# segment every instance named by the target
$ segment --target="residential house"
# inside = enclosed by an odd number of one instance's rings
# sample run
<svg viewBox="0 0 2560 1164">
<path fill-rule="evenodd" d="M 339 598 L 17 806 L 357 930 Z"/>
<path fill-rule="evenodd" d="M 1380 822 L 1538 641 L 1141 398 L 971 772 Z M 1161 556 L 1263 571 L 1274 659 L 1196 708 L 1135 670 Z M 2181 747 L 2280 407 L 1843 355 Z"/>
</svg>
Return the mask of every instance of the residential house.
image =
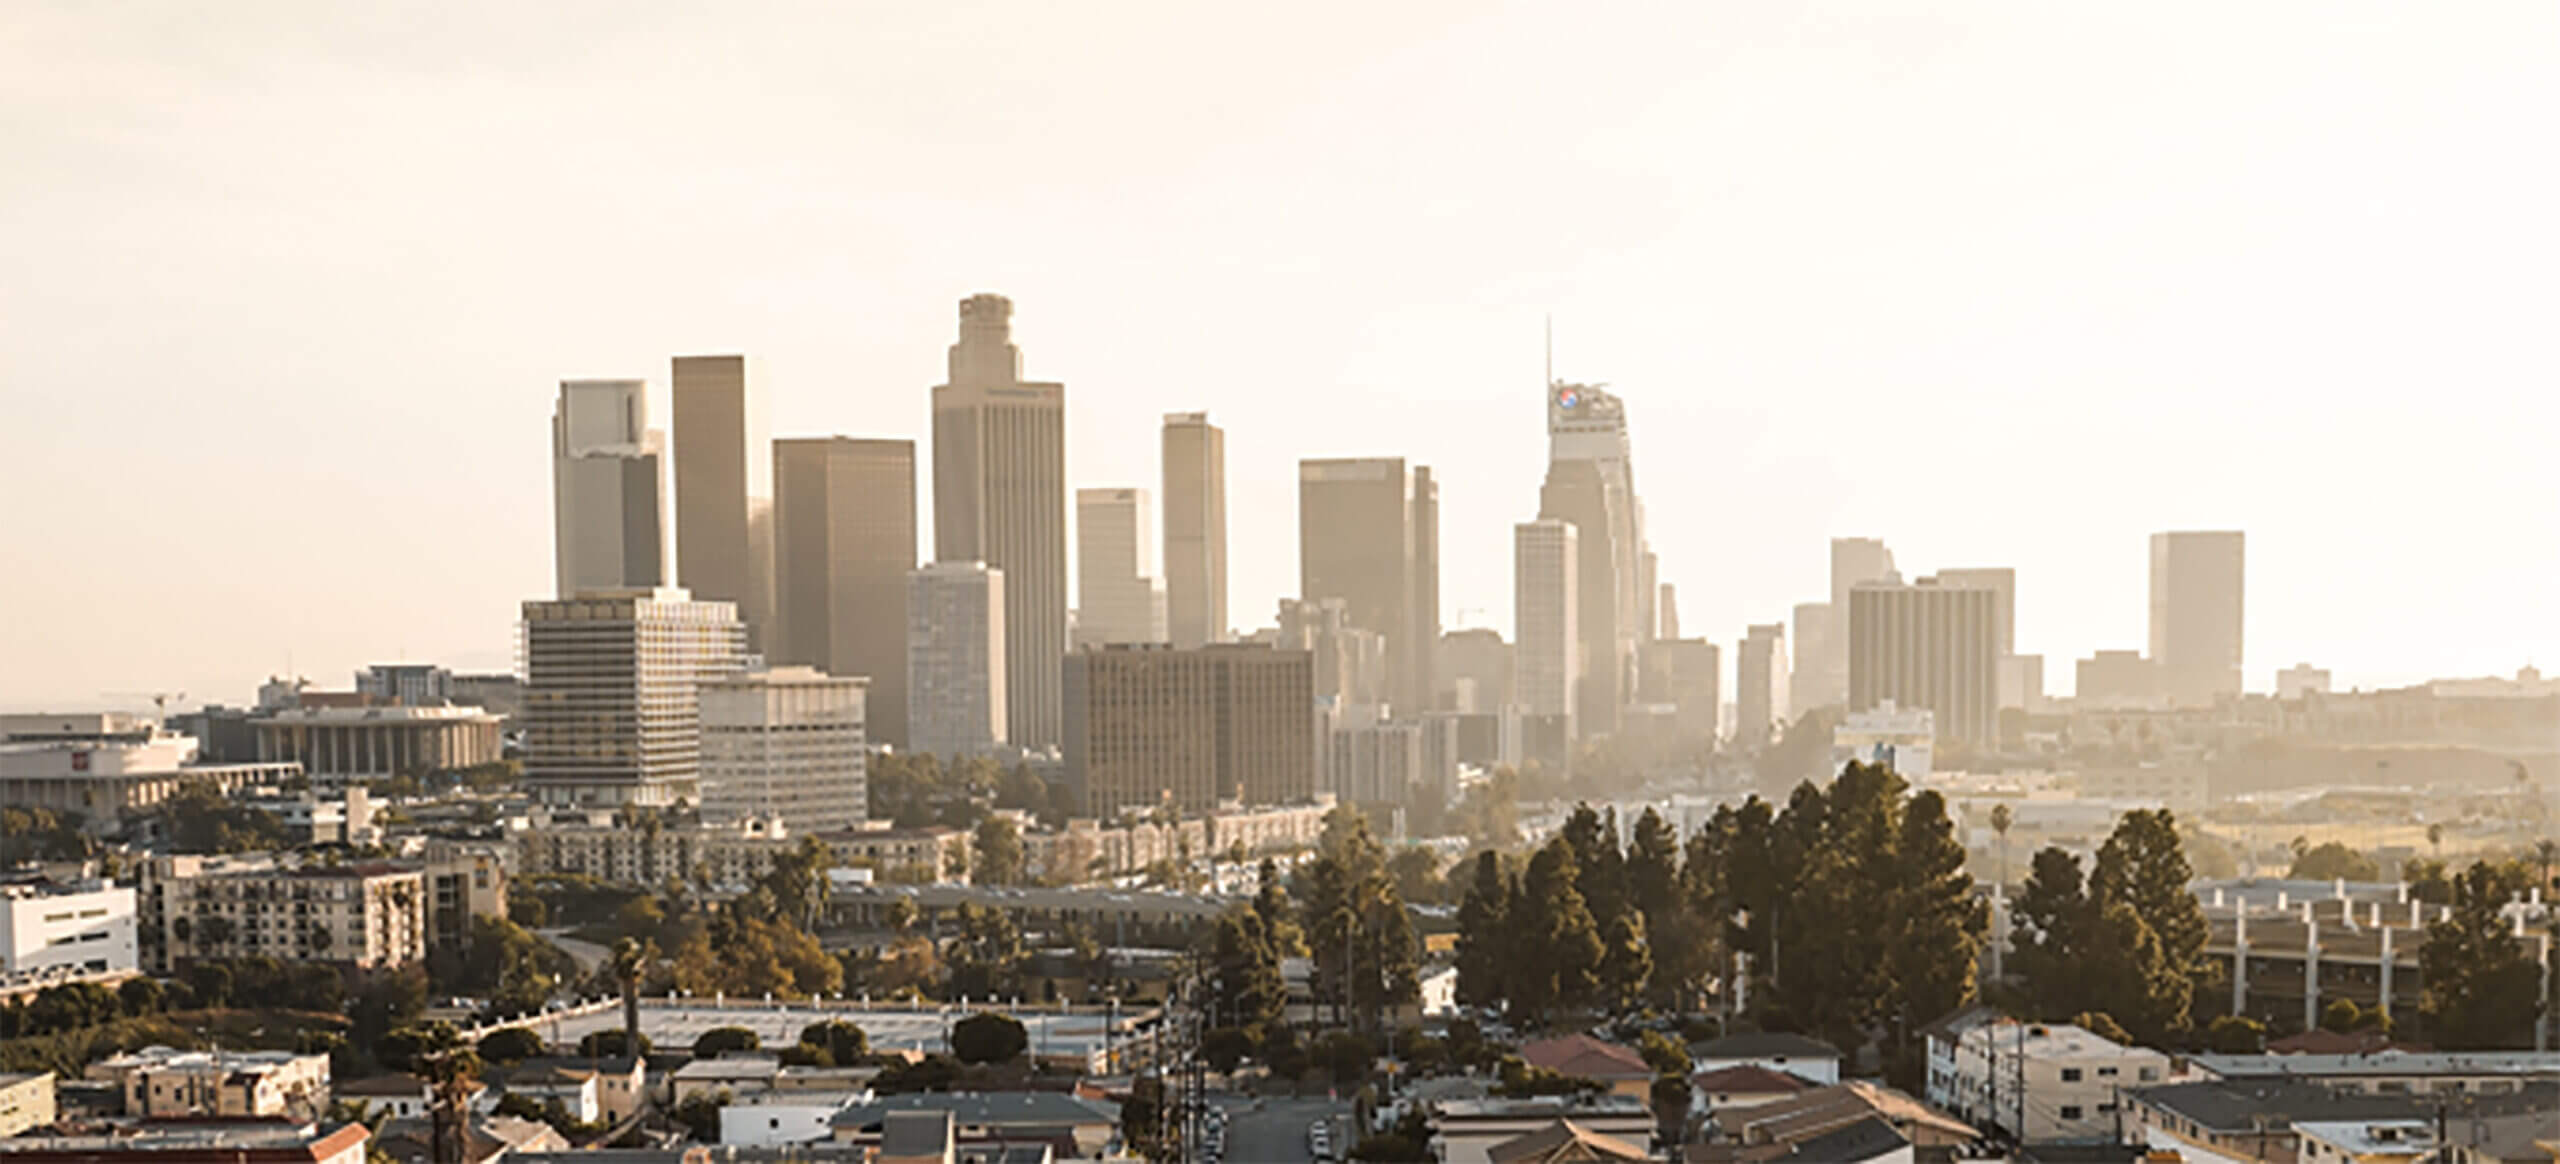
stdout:
<svg viewBox="0 0 2560 1164">
<path fill-rule="evenodd" d="M 1007 1093 L 939 1093 L 880 1096 L 837 1112 L 831 1121 L 834 1142 L 886 1146 L 883 1127 L 891 1115 L 916 1112 L 949 1114 L 958 1143 L 1047 1143 L 1057 1148 L 1060 1156 L 1092 1157 L 1111 1140 L 1118 1114 L 1066 1094 L 1051 1092 L 1011 1092 Z"/>
<path fill-rule="evenodd" d="M 1816 1084 L 1828 1085 L 1840 1082 L 1841 1051 L 1826 1042 L 1800 1035 L 1776 1032 L 1734 1034 L 1690 1046 L 1693 1071 L 1706 1072 L 1734 1066 L 1758 1066 L 1791 1074 Z"/>
<path fill-rule="evenodd" d="M 2366 1121 L 2312 1121 L 2295 1123 L 2300 1164 L 2415 1164 L 2437 1161 L 2434 1121 L 2422 1119 Z"/>
<path fill-rule="evenodd" d="M 1821 1137 L 1872 1120 L 1886 1124 L 1911 1146 L 1928 1149 L 1962 1146 L 1980 1137 L 1976 1129 L 1899 1091 L 1867 1083 L 1854 1081 L 1810 1090 L 1796 1096 L 1752 1107 L 1715 1121 L 1717 1140 L 1688 1146 L 1688 1160 L 1750 1159 L 1747 1149 L 1779 1144 L 1794 1151 Z"/>
<path fill-rule="evenodd" d="M 1484 1154 L 1488 1164 L 1605 1164 L 1609 1162 L 1645 1162 L 1655 1158 L 1645 1148 L 1627 1140 L 1593 1131 L 1568 1120 L 1559 1119 L 1543 1128 L 1491 1146 Z"/>
<path fill-rule="evenodd" d="M 1657 1121 L 1645 1101 L 1615 1093 L 1588 1097 L 1556 1096 L 1510 1099 L 1444 1099 L 1430 1103 L 1428 1120 L 1435 1158 L 1443 1164 L 1489 1164 L 1494 1149 L 1567 1122 L 1584 1131 L 1633 1144 L 1651 1144 Z"/>
<path fill-rule="evenodd" d="M 1568 1077 L 1593 1080 L 1612 1093 L 1646 1099 L 1655 1072 L 1636 1050 L 1580 1033 L 1530 1042 L 1520 1048 L 1520 1057 L 1530 1066 Z"/>
<path fill-rule="evenodd" d="M 836 1093 L 770 1090 L 734 1097 L 719 1110 L 720 1144 L 763 1147 L 826 1142 L 833 1140 L 832 1119 L 838 1112 L 870 1099 L 868 1090 Z"/>
<path fill-rule="evenodd" d="M 1754 1065 L 1741 1065 L 1695 1073 L 1690 1078 L 1693 1111 L 1712 1118 L 1728 1112 L 1736 1113 L 1797 1095 L 1812 1089 L 1815 1085 L 1788 1073 Z"/>
</svg>

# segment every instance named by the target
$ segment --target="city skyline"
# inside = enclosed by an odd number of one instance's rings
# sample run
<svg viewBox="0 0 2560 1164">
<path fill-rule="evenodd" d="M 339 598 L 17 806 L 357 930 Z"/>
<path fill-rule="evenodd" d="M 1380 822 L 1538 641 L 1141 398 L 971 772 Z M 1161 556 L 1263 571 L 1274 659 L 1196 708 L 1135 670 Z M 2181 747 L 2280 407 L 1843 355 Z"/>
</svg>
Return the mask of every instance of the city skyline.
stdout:
<svg viewBox="0 0 2560 1164">
<path fill-rule="evenodd" d="M 48 502 L 8 507 L 11 544 L 77 546 L 130 530 L 190 570 L 128 571 L 78 553 L 0 583 L 15 610 L 117 609 L 118 619 L 20 618 L 0 628 L 0 707 L 83 706 L 154 688 L 238 703 L 268 673 L 330 674 L 403 657 L 503 669 L 517 603 L 554 590 L 543 421 L 563 380 L 646 378 L 653 424 L 672 420 L 666 361 L 683 352 L 738 352 L 764 360 L 775 436 L 857 433 L 921 440 L 952 301 L 981 290 L 1014 298 L 1040 374 L 1073 383 L 1065 487 L 1158 483 L 1161 414 L 1206 410 L 1227 433 L 1231 623 L 1250 630 L 1295 586 L 1294 464 L 1307 456 L 1390 456 L 1430 466 L 1441 489 L 1444 627 L 1510 627 L 1510 527 L 1536 508 L 1539 317 L 1556 314 L 1562 377 L 1609 381 L 1637 414 L 1647 538 L 1685 602 L 1684 633 L 1726 645 L 1823 592 L 1827 537 L 1878 536 L 1915 565 L 1992 564 L 2018 570 L 2017 648 L 2065 675 L 2078 658 L 2147 641 L 2147 538 L 2164 530 L 2240 529 L 2249 535 L 2244 688 L 2302 661 L 2332 670 L 2340 689 L 2497 673 L 2560 656 L 2560 614 L 2536 597 L 2560 547 L 2531 508 L 2560 493 L 2560 474 L 2528 441 L 2549 428 L 2548 357 L 2527 340 L 2552 293 L 2504 273 L 2548 264 L 2549 165 L 2489 149 L 2501 110 L 2537 107 L 2554 81 L 2516 46 L 2552 43 L 2551 13 L 2519 5 L 2412 25 L 2237 16 L 2223 45 L 2191 45 L 2109 15 L 1857 15 L 1851 26 L 1913 63 L 1897 74 L 1863 70 L 1861 45 L 1799 43 L 1775 9 L 1735 8 L 1710 32 L 1762 55 L 1706 90 L 1601 63 L 1600 51 L 1654 52 L 1603 22 L 1554 41 L 1558 69 L 1631 107 L 1620 129 L 1492 88 L 1454 58 L 1517 55 L 1552 31 L 1528 17 L 1399 12 L 1362 45 L 1311 44 L 1373 114 L 1400 61 L 1458 85 L 1364 132 L 1332 107 L 1254 103 L 1210 85 L 1237 120 L 1227 144 L 1177 140 L 1159 160 L 1040 136 L 982 103 L 931 115 L 1051 168 L 1067 206 L 984 193 L 965 241 L 927 189 L 861 197 L 865 223 L 778 193 L 756 203 L 811 240 L 791 248 L 724 215 L 672 227 L 665 256 L 630 243 L 670 221 L 664 198 L 697 200 L 797 157 L 761 131 L 712 155 L 739 175 L 599 205 L 506 130 L 473 146 L 418 139 L 415 107 L 377 81 L 312 63 L 334 52 L 435 71 L 356 14 L 277 38 L 255 18 L 188 27 L 195 40 L 275 69 L 271 90 L 204 73 L 111 15 L 33 10 L 0 87 L 34 107 L 74 103 L 127 134 L 104 153 L 34 123 L 1 130 L 31 181 L 0 187 L 0 204 L 55 224 L 27 253 L 59 278 L 0 291 L 17 329 L 0 357 L 0 491 Z M 1380 159 L 1477 97 L 1625 178 L 1621 193 L 1545 185 L 1497 197 L 1400 242 L 1323 234 L 1382 193 L 1347 165 L 1305 179 L 1320 229 L 1238 241 L 1268 202 L 1179 216 L 1232 190 L 1214 161 L 1265 178 L 1321 144 Z M 542 129 L 595 118 L 601 176 L 636 184 L 762 101 L 658 123 L 668 96 L 644 86 L 628 119 L 542 83 L 575 22 L 545 15 L 490 70 L 492 92 Z M 1861 181 L 1919 148 L 1980 160 L 2011 192 L 1943 182 L 1883 196 Z M 1388 171 L 1455 191 L 1513 151 L 1464 134 Z M 1788 133 L 1837 148 L 1793 154 L 1739 111 L 1816 94 L 1823 83 L 1854 89 L 1859 119 L 1815 101 Z M 2141 47 L 2057 70 L 2002 51 L 2054 29 Z M 689 31 L 660 13 L 565 69 L 614 73 Z M 237 534 L 286 500 L 334 536 L 330 556 Z M 131 73 L 196 100 L 151 110 L 91 86 L 111 50 Z M 401 148 L 457 173 L 527 168 L 500 203 L 418 176 Z M 1145 79 L 1061 94 L 1080 113 L 1136 108 Z M 1652 160 L 1634 142 L 1677 127 L 1713 171 Z M 1165 190 L 1071 239 L 1061 222 L 1154 182 Z M 2322 101 L 2376 110 L 2352 140 L 2323 137 Z M 465 552 L 415 560 L 418 521 L 445 521 Z M 2154 117 L 2141 79 L 2174 66 L 2193 84 Z M 556 237 L 491 246 L 467 235 L 519 218 Z M 306 154 L 342 167 L 353 198 L 316 195 Z M 1569 238 L 1468 252 L 1484 235 L 1531 236 L 1561 224 Z M 277 315 L 318 319 L 327 334 L 281 343 Z M 244 209 L 197 198 L 204 181 L 241 183 Z M 947 235 L 863 264 L 882 237 Z M 2288 148 L 2281 173 L 2245 164 L 2253 149 Z M 785 29 L 746 18 L 739 36 L 780 43 Z M 1061 36 L 1042 15 L 999 36 Z M 1200 379 L 1204 359 L 1267 352 Z M 869 92 L 837 92 L 829 109 L 867 109 Z M 254 175 L 222 155 L 281 159 Z M 2047 88 L 2031 111 L 2003 87 Z M 379 124 L 381 147 L 340 139 Z"/>
</svg>

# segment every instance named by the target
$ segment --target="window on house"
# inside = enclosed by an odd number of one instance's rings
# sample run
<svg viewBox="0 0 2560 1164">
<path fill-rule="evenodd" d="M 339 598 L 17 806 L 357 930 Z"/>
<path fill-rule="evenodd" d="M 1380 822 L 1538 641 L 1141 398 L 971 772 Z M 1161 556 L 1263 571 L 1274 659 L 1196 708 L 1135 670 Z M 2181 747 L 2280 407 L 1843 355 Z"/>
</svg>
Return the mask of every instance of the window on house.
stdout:
<svg viewBox="0 0 2560 1164">
<path fill-rule="evenodd" d="M 2060 1108 L 2060 1118 L 2067 1121 L 2075 1121 L 2081 1119 L 2083 1115 L 2083 1109 L 2077 1105 L 2065 1105 Z"/>
<path fill-rule="evenodd" d="M 2078 1082 L 2082 1080 L 2083 1073 L 2081 1068 L 2063 1068 L 2060 1073 L 2061 1081 L 2066 1082 Z"/>
<path fill-rule="evenodd" d="M 2116 1077 L 2118 1074 L 2118 1068 L 2112 1067 L 2100 1067 L 2097 1072 L 2099 1077 L 2103 1078 Z"/>
</svg>

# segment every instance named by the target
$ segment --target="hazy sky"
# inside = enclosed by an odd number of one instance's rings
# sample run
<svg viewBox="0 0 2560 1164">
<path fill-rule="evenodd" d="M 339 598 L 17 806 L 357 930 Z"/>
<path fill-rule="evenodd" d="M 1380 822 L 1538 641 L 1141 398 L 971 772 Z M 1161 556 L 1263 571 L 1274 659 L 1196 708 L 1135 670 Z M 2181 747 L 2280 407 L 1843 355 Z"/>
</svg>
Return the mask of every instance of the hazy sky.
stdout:
<svg viewBox="0 0 2560 1164">
<path fill-rule="evenodd" d="M 1554 314 L 1559 375 L 1607 382 L 1630 403 L 1639 486 L 1686 631 L 1726 641 L 1826 590 L 1826 536 L 1883 535 L 1910 573 L 1959 564 L 2018 567 L 2018 641 L 2066 694 L 2072 657 L 2145 643 L 2147 534 L 2171 527 L 2248 531 L 2248 686 L 2306 658 L 2361 686 L 2560 663 L 2560 469 L 2553 322 L 2560 314 L 2560 4 L 1856 4 L 970 4 L 49 4 L 14 0 L 0 22 L 0 706 L 96 704 L 105 692 L 174 689 L 236 702 L 286 664 L 334 686 L 358 663 L 404 657 L 503 667 L 518 603 L 551 585 L 549 412 L 561 378 L 665 375 L 670 354 L 745 350 L 767 360 L 775 434 L 924 435 L 959 297 L 1009 294 L 1030 376 L 1068 383 L 1070 485 L 1156 484 L 1159 415 L 1204 407 L 1228 430 L 1233 619 L 1258 626 L 1295 586 L 1295 459 L 1395 453 L 1434 466 L 1443 486 L 1444 619 L 1510 629 L 1510 524 L 1533 515 L 1543 459 L 1539 321 Z"/>
</svg>

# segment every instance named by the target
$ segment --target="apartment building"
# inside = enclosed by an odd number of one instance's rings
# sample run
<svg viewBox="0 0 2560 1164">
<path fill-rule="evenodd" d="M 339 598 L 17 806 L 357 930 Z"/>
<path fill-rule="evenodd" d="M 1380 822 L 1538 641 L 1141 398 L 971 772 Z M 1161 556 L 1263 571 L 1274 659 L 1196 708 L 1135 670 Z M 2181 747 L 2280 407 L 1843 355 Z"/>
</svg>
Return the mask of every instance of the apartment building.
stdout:
<svg viewBox="0 0 2560 1164">
<path fill-rule="evenodd" d="M 409 964 L 425 957 L 428 929 L 425 877 L 418 869 L 381 862 L 346 865 L 254 868 L 203 872 L 181 879 L 171 868 L 149 885 L 163 928 L 155 940 L 161 962 L 175 969 L 195 958 L 264 955 L 363 970 Z"/>
<path fill-rule="evenodd" d="M 656 886 L 671 882 L 743 885 L 763 875 L 794 840 L 786 827 L 757 818 L 721 824 L 663 826 L 654 817 L 636 828 L 620 823 L 608 815 L 554 816 L 520 836 L 518 865 L 526 876 L 553 873 L 584 875 L 622 884 Z"/>
<path fill-rule="evenodd" d="M 2162 1052 L 2120 1044 L 2073 1025 L 2026 1023 L 2000 1019 L 1980 1022 L 1954 1035 L 1952 1048 L 1933 1047 L 1926 1099 L 1970 1123 L 2003 1129 L 2025 1144 L 2105 1142 L 2115 1136 L 2123 1089 L 2160 1083 L 2170 1074 L 2170 1059 Z"/>
</svg>

